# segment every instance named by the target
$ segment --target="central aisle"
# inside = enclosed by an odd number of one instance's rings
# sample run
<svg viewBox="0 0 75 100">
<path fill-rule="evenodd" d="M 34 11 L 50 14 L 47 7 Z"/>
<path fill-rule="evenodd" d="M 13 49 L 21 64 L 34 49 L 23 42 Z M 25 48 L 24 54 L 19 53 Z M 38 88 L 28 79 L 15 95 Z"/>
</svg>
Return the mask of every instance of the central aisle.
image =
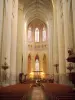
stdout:
<svg viewBox="0 0 75 100">
<path fill-rule="evenodd" d="M 33 87 L 32 96 L 31 100 L 45 100 L 44 92 L 43 91 L 41 87 L 39 86 L 37 87 Z"/>
</svg>

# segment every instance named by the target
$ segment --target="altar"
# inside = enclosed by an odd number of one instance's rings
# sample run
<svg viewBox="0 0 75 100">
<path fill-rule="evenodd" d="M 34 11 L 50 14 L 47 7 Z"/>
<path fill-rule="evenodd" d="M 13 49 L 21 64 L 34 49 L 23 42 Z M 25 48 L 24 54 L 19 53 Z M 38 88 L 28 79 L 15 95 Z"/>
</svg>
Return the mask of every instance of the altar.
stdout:
<svg viewBox="0 0 75 100">
<path fill-rule="evenodd" d="M 41 79 L 42 78 L 41 73 L 42 75 L 43 71 L 33 71 L 34 75 L 34 79 Z"/>
</svg>

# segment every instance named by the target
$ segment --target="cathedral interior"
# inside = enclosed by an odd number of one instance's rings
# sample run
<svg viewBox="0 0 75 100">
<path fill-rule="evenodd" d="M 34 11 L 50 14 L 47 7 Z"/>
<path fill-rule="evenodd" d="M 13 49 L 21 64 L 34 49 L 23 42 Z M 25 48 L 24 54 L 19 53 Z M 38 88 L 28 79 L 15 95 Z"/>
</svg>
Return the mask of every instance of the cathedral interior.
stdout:
<svg viewBox="0 0 75 100">
<path fill-rule="evenodd" d="M 41 100 L 75 100 L 75 16 L 75 0 L 0 0 L 0 100 L 36 100 L 34 99 Z"/>
</svg>

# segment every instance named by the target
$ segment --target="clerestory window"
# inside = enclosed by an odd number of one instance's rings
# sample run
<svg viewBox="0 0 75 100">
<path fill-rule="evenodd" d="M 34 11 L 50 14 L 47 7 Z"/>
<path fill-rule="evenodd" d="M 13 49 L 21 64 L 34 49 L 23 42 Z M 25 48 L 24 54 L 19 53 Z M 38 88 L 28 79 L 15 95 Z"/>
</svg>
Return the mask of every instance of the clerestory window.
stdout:
<svg viewBox="0 0 75 100">
<path fill-rule="evenodd" d="M 39 29 L 37 28 L 35 28 L 35 42 L 39 42 Z"/>
</svg>

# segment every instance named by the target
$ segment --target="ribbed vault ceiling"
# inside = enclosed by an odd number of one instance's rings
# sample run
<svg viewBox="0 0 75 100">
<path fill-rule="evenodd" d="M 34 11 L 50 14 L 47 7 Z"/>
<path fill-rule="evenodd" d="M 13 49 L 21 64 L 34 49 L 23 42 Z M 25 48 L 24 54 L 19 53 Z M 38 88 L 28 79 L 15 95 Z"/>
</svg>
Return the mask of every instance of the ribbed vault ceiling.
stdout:
<svg viewBox="0 0 75 100">
<path fill-rule="evenodd" d="M 46 23 L 52 16 L 53 9 L 52 5 L 52 1 L 50 0 L 19 0 L 21 4 L 25 5 L 24 6 L 24 9 L 25 19 L 27 22 L 28 23 L 35 19 L 39 19 Z"/>
</svg>

